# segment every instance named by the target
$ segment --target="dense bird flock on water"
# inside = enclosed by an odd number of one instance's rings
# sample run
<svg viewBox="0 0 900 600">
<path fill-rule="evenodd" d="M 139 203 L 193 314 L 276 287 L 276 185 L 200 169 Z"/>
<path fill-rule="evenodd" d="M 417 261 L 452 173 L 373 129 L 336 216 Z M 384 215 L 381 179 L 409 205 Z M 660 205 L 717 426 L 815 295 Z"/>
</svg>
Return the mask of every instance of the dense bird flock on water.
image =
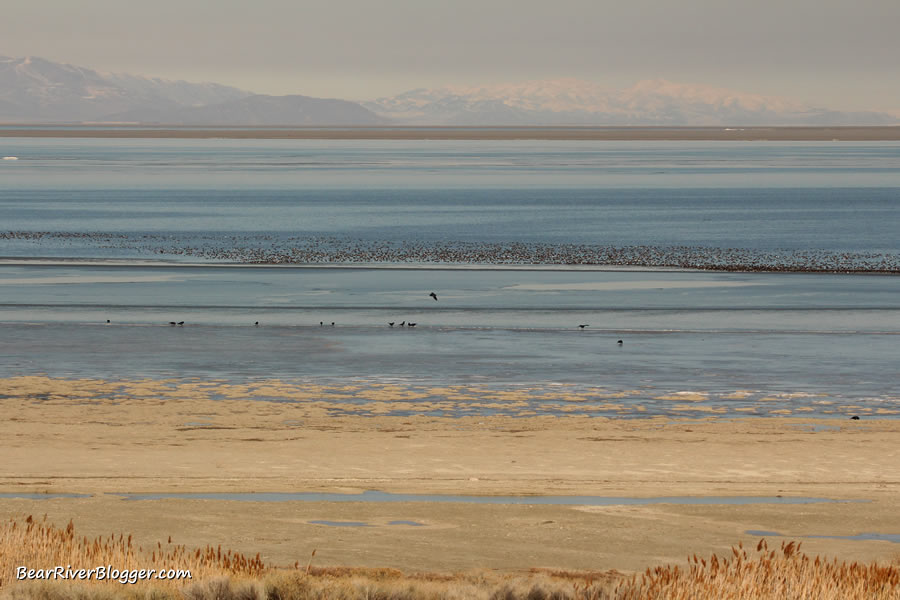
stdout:
<svg viewBox="0 0 900 600">
<path fill-rule="evenodd" d="M 124 250 L 141 255 L 173 255 L 206 260 L 252 264 L 352 264 L 375 263 L 520 265 L 607 265 L 735 271 L 816 272 L 865 272 L 900 273 L 900 253 L 875 253 L 841 252 L 812 249 L 779 251 L 695 246 L 620 246 L 597 244 L 575 244 L 451 242 L 393 242 L 321 237 L 284 237 L 263 235 L 181 239 L 177 236 L 70 232 L 9 232 L 0 232 L 0 240 L 18 240 L 100 250 L 105 253 Z"/>
</svg>

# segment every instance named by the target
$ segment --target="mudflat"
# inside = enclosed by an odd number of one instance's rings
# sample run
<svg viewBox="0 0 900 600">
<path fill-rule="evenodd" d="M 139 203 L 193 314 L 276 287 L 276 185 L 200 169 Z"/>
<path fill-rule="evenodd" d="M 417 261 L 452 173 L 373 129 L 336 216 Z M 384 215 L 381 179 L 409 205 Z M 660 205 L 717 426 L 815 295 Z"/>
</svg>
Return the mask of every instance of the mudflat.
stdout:
<svg viewBox="0 0 900 600">
<path fill-rule="evenodd" d="M 863 533 L 900 534 L 900 421 L 866 416 L 859 420 L 774 417 L 728 420 L 712 418 L 464 417 L 357 415 L 347 407 L 318 401 L 312 388 L 308 398 L 279 398 L 276 386 L 264 393 L 206 394 L 213 382 L 130 381 L 125 393 L 122 382 L 23 377 L 0 380 L 0 406 L 4 415 L 0 458 L 0 516 L 43 514 L 59 525 L 73 519 L 81 535 L 132 533 L 145 548 L 168 538 L 190 547 L 220 544 L 278 565 L 305 564 L 314 548 L 316 565 L 390 566 L 407 570 L 515 569 L 533 567 L 636 570 L 663 563 L 684 562 L 688 555 L 728 551 L 736 542 L 755 543 L 760 536 L 747 531 L 770 531 L 803 542 L 805 551 L 853 560 L 896 559 L 900 546 L 892 542 L 838 539 Z M 668 500 L 642 505 L 551 505 L 418 502 L 249 501 L 175 498 L 130 501 L 120 494 L 159 493 L 363 492 L 367 490 L 412 494 L 660 497 L 814 497 L 838 501 L 803 504 L 699 504 Z M 28 494 L 83 494 L 87 497 L 38 499 L 8 496 Z"/>
<path fill-rule="evenodd" d="M 581 126 L 563 127 L 544 126 L 524 127 L 458 127 L 446 126 L 424 127 L 401 126 L 347 127 L 212 127 L 117 125 L 100 123 L 80 125 L 55 125 L 0 127 L 0 137 L 99 138 L 213 138 L 236 139 L 411 140 L 521 140 L 702 141 L 900 141 L 900 126 L 766 127 L 761 126 L 745 127 L 585 127 Z"/>
</svg>

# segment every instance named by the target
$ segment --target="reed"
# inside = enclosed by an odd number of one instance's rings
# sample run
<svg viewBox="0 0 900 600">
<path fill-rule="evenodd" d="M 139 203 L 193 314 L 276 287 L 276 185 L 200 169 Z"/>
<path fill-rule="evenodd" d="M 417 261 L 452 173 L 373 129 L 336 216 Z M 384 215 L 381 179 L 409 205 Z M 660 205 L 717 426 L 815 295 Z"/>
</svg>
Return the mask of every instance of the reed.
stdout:
<svg viewBox="0 0 900 600">
<path fill-rule="evenodd" d="M 143 569 L 190 571 L 191 579 L 148 580 L 153 586 L 165 588 L 182 587 L 188 582 L 219 577 L 258 578 L 268 570 L 259 555 L 249 557 L 229 549 L 223 551 L 221 547 L 208 546 L 191 551 L 183 545 L 173 544 L 170 536 L 165 544 L 158 542 L 154 547 L 144 548 L 135 544 L 132 535 L 114 534 L 92 538 L 76 535 L 74 524 L 70 521 L 65 528 L 57 527 L 45 519 L 37 520 L 30 515 L 23 520 L 11 518 L 0 526 L 0 591 L 17 581 L 17 569 L 21 567 L 48 570 L 58 566 L 76 569 L 110 565 L 119 571 L 139 571 Z M 92 579 L 84 585 L 122 588 L 120 581 L 108 579 L 99 581 Z M 61 581 L 57 579 L 56 583 L 63 585 L 73 580 Z"/>
<path fill-rule="evenodd" d="M 408 573 L 388 568 L 321 567 L 312 565 L 313 554 L 305 565 L 298 561 L 290 568 L 267 567 L 260 558 L 210 546 L 193 551 L 169 541 L 145 549 L 123 534 L 91 539 L 77 535 L 71 521 L 64 529 L 29 517 L 23 520 L 11 519 L 0 525 L 0 598 L 19 600 L 111 600 L 123 598 L 139 600 L 634 600 L 688 599 L 759 600 L 889 600 L 900 600 L 900 566 L 830 560 L 804 555 L 796 542 L 786 542 L 774 550 L 762 539 L 753 552 L 738 544 L 728 556 L 690 557 L 687 567 L 676 565 L 660 566 L 629 577 L 614 571 L 575 571 L 538 569 L 517 573 L 477 570 L 457 574 Z M 33 568 L 111 564 L 119 569 L 168 568 L 190 570 L 193 578 L 178 580 L 149 580 L 127 585 L 114 581 L 16 581 L 15 571 L 21 564 Z"/>
<path fill-rule="evenodd" d="M 770 550 L 765 539 L 761 539 L 754 553 L 748 552 L 741 544 L 732 548 L 730 556 L 720 557 L 714 554 L 708 560 L 694 555 L 689 558 L 688 567 L 668 566 L 649 569 L 639 576 L 634 576 L 618 585 L 610 597 L 586 588 L 579 597 L 587 599 L 614 598 L 618 600 L 648 600 L 678 598 L 715 598 L 725 600 L 759 599 L 836 600 L 854 599 L 876 600 L 900 598 L 900 568 L 896 565 L 884 565 L 823 559 L 819 557 L 810 557 L 800 552 L 800 544 L 792 541 L 782 543 L 780 549 Z"/>
</svg>

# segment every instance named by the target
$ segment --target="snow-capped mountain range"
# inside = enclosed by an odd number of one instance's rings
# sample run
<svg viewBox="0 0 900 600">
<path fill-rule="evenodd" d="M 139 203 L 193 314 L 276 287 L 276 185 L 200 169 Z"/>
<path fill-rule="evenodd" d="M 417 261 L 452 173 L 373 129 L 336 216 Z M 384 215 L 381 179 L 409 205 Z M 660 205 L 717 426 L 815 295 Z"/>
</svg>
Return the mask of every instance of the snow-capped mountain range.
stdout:
<svg viewBox="0 0 900 600">
<path fill-rule="evenodd" d="M 896 116 L 873 112 L 840 112 L 778 98 L 707 86 L 676 83 L 664 80 L 645 80 L 623 90 L 608 89 L 594 83 L 575 79 L 563 79 L 465 88 L 453 87 L 414 90 L 392 97 L 383 98 L 362 104 L 381 116 L 412 124 L 475 125 L 654 125 L 677 126 L 758 125 L 884 125 L 900 122 Z"/>
<path fill-rule="evenodd" d="M 588 81 L 569 79 L 471 87 L 450 87 L 412 90 L 398 95 L 361 103 L 296 95 L 284 96 L 261 95 L 214 83 L 193 83 L 123 74 L 111 74 L 34 57 L 12 58 L 0 56 L 0 123 L 79 122 L 123 122 L 178 125 L 520 125 L 651 125 L 686 126 L 749 125 L 880 125 L 900 123 L 900 114 L 836 111 L 777 98 L 700 85 L 690 85 L 660 80 L 642 81 L 624 90 L 609 89 Z"/>
</svg>

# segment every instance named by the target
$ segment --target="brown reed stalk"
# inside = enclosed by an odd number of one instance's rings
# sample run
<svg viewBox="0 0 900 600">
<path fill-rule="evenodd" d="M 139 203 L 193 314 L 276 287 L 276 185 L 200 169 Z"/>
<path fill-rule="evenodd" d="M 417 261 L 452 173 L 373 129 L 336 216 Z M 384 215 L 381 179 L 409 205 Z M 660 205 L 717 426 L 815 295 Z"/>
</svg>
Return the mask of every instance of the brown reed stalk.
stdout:
<svg viewBox="0 0 900 600">
<path fill-rule="evenodd" d="M 361 600 L 371 598 L 406 600 L 470 599 L 475 600 L 664 600 L 676 599 L 771 600 L 900 600 L 900 566 L 887 564 L 851 562 L 806 556 L 797 542 L 787 541 L 772 550 L 763 538 L 752 552 L 739 544 L 724 556 L 715 554 L 707 558 L 691 555 L 685 565 L 658 566 L 628 577 L 615 572 L 534 569 L 522 575 L 484 571 L 456 574 L 406 574 L 394 569 L 313 567 L 314 549 L 304 572 L 295 561 L 293 569 L 274 569 L 265 565 L 261 558 L 210 545 L 192 551 L 180 545 L 159 542 L 148 552 L 136 546 L 133 537 L 122 534 L 89 538 L 77 535 L 71 520 L 64 529 L 30 516 L 0 523 L 0 598 L 12 597 L 18 600 L 62 600 L 76 597 L 85 600 L 110 600 L 118 598 L 169 600 L 307 600 L 323 598 L 338 600 Z M 45 568 L 58 564 L 76 567 L 109 564 L 121 569 L 160 568 L 191 569 L 192 581 L 152 581 L 128 587 L 112 582 L 86 584 L 77 589 L 69 582 L 22 584 L 9 576 L 19 564 Z"/>
</svg>

